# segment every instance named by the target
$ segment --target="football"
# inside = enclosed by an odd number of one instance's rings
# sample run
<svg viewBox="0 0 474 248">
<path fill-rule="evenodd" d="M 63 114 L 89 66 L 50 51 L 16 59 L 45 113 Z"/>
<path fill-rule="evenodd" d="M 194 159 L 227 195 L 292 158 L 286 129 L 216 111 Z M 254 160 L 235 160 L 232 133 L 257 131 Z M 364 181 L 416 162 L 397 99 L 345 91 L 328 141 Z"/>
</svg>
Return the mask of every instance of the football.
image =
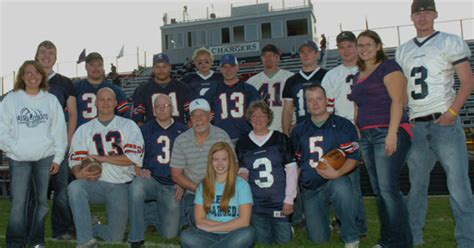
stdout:
<svg viewBox="0 0 474 248">
<path fill-rule="evenodd" d="M 330 166 L 337 170 L 343 165 L 346 160 L 345 154 L 342 150 L 338 149 L 334 149 L 327 153 L 321 157 L 318 163 L 318 168 L 322 170 L 326 169 L 326 166 Z"/>
<path fill-rule="evenodd" d="M 102 171 L 102 166 L 100 162 L 96 159 L 91 157 L 88 157 L 81 162 L 81 168 L 86 170 L 89 172 L 97 172 L 100 174 Z"/>
</svg>

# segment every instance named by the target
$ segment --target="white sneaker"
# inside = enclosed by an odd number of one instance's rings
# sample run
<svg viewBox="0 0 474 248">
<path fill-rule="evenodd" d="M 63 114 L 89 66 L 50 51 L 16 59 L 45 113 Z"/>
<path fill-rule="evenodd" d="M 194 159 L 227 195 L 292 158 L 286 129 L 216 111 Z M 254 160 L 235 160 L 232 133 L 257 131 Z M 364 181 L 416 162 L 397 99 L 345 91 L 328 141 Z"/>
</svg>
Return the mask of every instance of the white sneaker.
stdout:
<svg viewBox="0 0 474 248">
<path fill-rule="evenodd" d="M 360 241 L 354 241 L 356 242 L 346 243 L 344 247 L 345 248 L 358 248 L 359 246 Z"/>
<path fill-rule="evenodd" d="M 379 244 L 375 244 L 377 245 L 372 246 L 372 248 L 383 248 L 383 246 Z"/>
<path fill-rule="evenodd" d="M 81 245 L 77 245 L 76 248 L 97 248 L 97 241 L 94 239 L 92 239 L 87 242 Z"/>
</svg>

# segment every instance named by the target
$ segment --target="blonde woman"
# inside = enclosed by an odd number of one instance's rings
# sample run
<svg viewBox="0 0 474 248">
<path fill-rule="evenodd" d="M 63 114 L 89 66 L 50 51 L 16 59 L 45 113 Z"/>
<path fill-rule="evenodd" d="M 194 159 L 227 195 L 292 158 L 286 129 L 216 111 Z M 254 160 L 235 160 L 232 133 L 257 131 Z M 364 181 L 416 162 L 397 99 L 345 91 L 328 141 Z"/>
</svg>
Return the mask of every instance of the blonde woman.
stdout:
<svg viewBox="0 0 474 248">
<path fill-rule="evenodd" d="M 253 200 L 249 184 L 243 179 L 237 176 L 238 166 L 235 155 L 232 148 L 228 143 L 222 142 L 218 142 L 212 146 L 208 156 L 207 175 L 196 191 L 194 211 L 196 226 L 186 230 L 181 235 L 181 244 L 183 248 L 190 247 L 196 248 L 199 247 L 252 247 L 254 242 L 254 232 L 250 224 Z"/>
</svg>

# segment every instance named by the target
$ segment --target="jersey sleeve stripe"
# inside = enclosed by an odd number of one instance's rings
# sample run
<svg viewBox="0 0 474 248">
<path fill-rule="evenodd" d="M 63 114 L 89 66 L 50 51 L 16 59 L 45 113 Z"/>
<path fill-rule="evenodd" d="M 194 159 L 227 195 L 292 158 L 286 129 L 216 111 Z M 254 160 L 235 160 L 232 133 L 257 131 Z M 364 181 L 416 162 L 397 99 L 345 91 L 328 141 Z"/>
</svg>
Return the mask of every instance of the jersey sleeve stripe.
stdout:
<svg viewBox="0 0 474 248">
<path fill-rule="evenodd" d="M 469 60 L 468 57 L 463 57 L 465 58 L 462 58 L 453 62 L 452 63 L 453 67 L 454 66 L 465 61 L 468 61 Z"/>
</svg>

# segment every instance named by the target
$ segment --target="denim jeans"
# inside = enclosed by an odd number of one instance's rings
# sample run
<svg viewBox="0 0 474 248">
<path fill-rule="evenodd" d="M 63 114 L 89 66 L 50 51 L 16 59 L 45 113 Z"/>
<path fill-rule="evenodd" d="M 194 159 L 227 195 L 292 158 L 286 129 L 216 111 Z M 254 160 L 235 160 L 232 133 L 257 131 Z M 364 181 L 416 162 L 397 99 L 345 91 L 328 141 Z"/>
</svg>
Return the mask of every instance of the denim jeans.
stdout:
<svg viewBox="0 0 474 248">
<path fill-rule="evenodd" d="M 419 244 L 423 243 L 423 230 L 425 223 L 428 202 L 427 201 L 427 196 L 430 177 L 430 173 L 438 159 L 446 172 L 447 179 L 447 183 L 450 195 L 450 204 L 456 224 L 455 227 L 455 236 L 458 247 L 474 247 L 474 206 L 468 170 L 469 169 L 465 135 L 460 122 L 459 117 L 454 124 L 450 126 L 441 126 L 433 122 L 416 122 L 414 129 L 414 136 L 413 145 L 409 154 L 408 162 L 411 187 L 408 197 L 408 207 L 410 219 L 410 224 L 413 236 L 414 244 Z"/>
<path fill-rule="evenodd" d="M 50 171 L 53 159 L 53 155 L 36 161 L 17 161 L 10 159 L 11 197 L 11 211 L 7 228 L 6 239 L 7 247 L 22 247 L 27 244 L 31 245 L 46 244 L 44 239 L 45 233 L 44 227 L 45 225 L 45 219 L 48 211 L 47 192 L 49 183 Z M 31 191 L 36 203 L 30 216 L 31 220 L 27 220 L 27 198 L 27 194 Z M 27 223 L 32 224 L 27 231 Z M 30 181 L 32 181 L 33 188 L 30 187 Z"/>
<path fill-rule="evenodd" d="M 223 247 L 242 248 L 253 247 L 255 238 L 255 233 L 252 227 L 246 227 L 238 229 L 228 233 L 222 233 L 224 234 L 207 232 L 196 228 L 195 227 L 191 227 L 182 232 L 180 236 L 181 247 L 186 248 L 219 248 Z"/>
<path fill-rule="evenodd" d="M 257 214 L 252 214 L 251 225 L 255 229 L 256 237 L 256 241 L 260 243 L 269 244 L 275 243 L 280 244 L 287 243 L 291 241 L 292 237 L 292 233 L 291 229 L 292 227 L 291 222 L 287 221 L 283 221 L 272 218 L 265 217 Z"/>
<path fill-rule="evenodd" d="M 175 200 L 176 186 L 174 185 L 163 185 L 153 178 L 135 177 L 128 189 L 128 196 L 129 212 L 131 227 L 129 237 L 129 242 L 134 242 L 143 241 L 145 238 L 145 201 L 156 200 L 157 209 L 154 210 L 158 213 L 158 228 L 160 235 L 166 238 L 173 238 L 178 235 L 180 214 L 180 202 Z"/>
<path fill-rule="evenodd" d="M 385 155 L 385 139 L 388 132 L 388 128 L 372 128 L 361 131 L 360 147 L 370 179 L 371 185 L 377 201 L 379 212 L 381 225 L 380 230 L 381 236 L 379 243 L 385 247 L 398 247 L 403 248 L 412 247 L 412 238 L 409 224 L 407 207 L 402 194 L 400 190 L 399 181 L 400 174 L 405 163 L 411 144 L 410 138 L 404 129 L 399 129 L 397 136 L 397 151 L 391 156 Z"/>
<path fill-rule="evenodd" d="M 128 188 L 129 184 L 116 184 L 100 181 L 94 181 L 79 179 L 70 183 L 68 187 L 69 205 L 70 203 L 76 229 L 77 243 L 79 245 L 86 243 L 95 237 L 99 237 L 106 241 L 122 241 L 128 220 Z M 107 216 L 107 224 L 95 224 L 93 227 L 89 203 L 97 204 L 101 203 L 105 203 Z"/>
<path fill-rule="evenodd" d="M 359 233 L 357 229 L 355 214 L 356 214 L 355 207 L 356 205 L 352 185 L 348 176 L 343 176 L 337 179 L 329 181 L 318 189 L 314 190 L 302 188 L 302 194 L 304 207 L 304 214 L 306 218 L 306 225 L 309 239 L 313 242 L 318 243 L 328 242 L 330 240 L 331 232 L 329 227 L 330 225 L 330 205 L 332 204 L 335 213 L 341 222 L 341 239 L 346 243 L 351 243 L 359 240 Z"/>
<path fill-rule="evenodd" d="M 360 181 L 360 169 L 358 166 L 355 170 L 348 175 L 352 185 L 355 199 L 356 222 L 357 228 L 359 232 L 359 236 L 364 236 L 368 234 L 368 230 L 366 214 L 364 202 L 362 195 Z"/>
<path fill-rule="evenodd" d="M 303 224 L 305 223 L 305 219 L 303 207 L 303 200 L 301 194 L 301 190 L 302 186 L 298 184 L 297 189 L 297 195 L 294 201 L 294 205 L 293 206 L 294 210 L 293 213 L 290 218 L 291 220 L 292 225 L 296 226 L 297 225 Z"/>
<path fill-rule="evenodd" d="M 187 225 L 190 227 L 195 226 L 194 211 L 194 201 L 195 195 L 191 193 L 187 192 L 185 192 L 182 199 L 180 207 L 181 207 L 180 226 Z"/>
<path fill-rule="evenodd" d="M 51 218 L 52 236 L 57 237 L 61 235 L 74 233 L 74 224 L 72 215 L 68 200 L 67 189 L 68 185 L 71 180 L 71 174 L 70 169 L 68 165 L 68 160 L 66 157 L 61 164 L 59 172 L 55 175 L 51 177 L 52 181 L 52 185 L 54 192 L 52 208 L 51 213 Z"/>
</svg>

